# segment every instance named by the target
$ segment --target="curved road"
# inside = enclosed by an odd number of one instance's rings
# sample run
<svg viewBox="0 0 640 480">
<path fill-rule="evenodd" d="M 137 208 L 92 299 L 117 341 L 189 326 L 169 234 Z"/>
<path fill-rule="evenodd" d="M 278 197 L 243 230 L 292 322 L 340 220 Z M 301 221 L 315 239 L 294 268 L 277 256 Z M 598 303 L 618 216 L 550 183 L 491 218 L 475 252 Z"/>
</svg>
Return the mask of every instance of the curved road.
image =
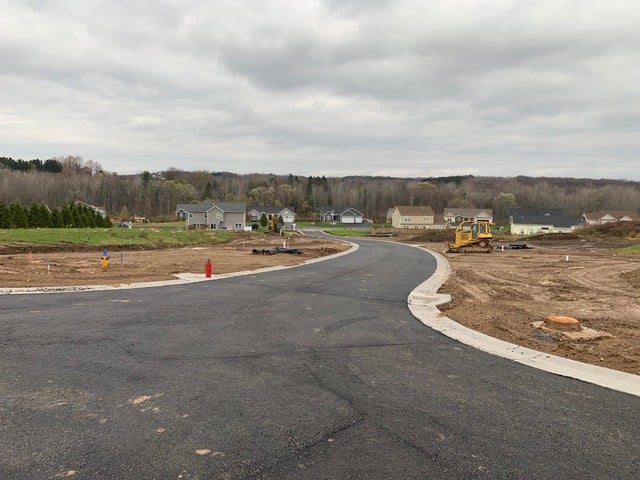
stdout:
<svg viewBox="0 0 640 480">
<path fill-rule="evenodd" d="M 360 248 L 352 254 L 298 268 L 179 286 L 83 293 L 0 296 L 0 479 L 86 478 L 91 479 L 555 479 L 640 479 L 640 398 L 539 371 L 461 345 L 422 325 L 407 308 L 407 294 L 433 272 L 435 261 L 427 252 L 393 243 L 357 239 Z"/>
</svg>

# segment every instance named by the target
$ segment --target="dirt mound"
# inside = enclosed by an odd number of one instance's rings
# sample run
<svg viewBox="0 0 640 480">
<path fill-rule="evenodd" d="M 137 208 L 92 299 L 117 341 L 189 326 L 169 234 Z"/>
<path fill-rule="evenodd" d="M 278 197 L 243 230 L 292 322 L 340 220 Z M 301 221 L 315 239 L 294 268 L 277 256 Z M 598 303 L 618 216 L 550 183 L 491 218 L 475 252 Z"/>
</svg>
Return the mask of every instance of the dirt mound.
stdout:
<svg viewBox="0 0 640 480">
<path fill-rule="evenodd" d="M 578 235 L 571 233 L 549 233 L 547 234 L 542 234 L 529 236 L 522 238 L 531 241 L 536 241 L 537 243 L 546 242 L 566 241 L 570 240 L 573 241 L 581 239 Z"/>
<path fill-rule="evenodd" d="M 640 221 L 621 221 L 619 222 L 613 222 L 586 227 L 581 231 L 585 235 L 590 235 L 604 237 L 635 238 L 640 238 Z"/>
<path fill-rule="evenodd" d="M 640 268 L 630 271 L 626 272 L 622 272 L 620 275 L 621 278 L 625 280 L 629 283 L 636 288 L 640 288 Z"/>
<path fill-rule="evenodd" d="M 414 243 L 421 242 L 440 242 L 453 241 L 454 234 L 454 230 L 423 230 L 419 233 L 415 234 L 401 234 L 401 241 L 404 242 Z"/>
</svg>

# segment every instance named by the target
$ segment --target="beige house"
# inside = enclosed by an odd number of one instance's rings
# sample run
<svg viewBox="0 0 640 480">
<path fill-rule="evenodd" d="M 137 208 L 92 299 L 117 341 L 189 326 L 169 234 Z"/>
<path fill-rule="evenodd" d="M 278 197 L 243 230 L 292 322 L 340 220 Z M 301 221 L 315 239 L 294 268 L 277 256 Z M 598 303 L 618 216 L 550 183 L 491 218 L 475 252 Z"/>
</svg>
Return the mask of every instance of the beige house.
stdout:
<svg viewBox="0 0 640 480">
<path fill-rule="evenodd" d="M 639 219 L 638 213 L 634 211 L 624 210 L 611 210 L 609 211 L 605 211 L 587 212 L 582 214 L 582 217 L 587 225 L 593 225 L 623 221 L 638 221 Z"/>
<path fill-rule="evenodd" d="M 486 220 L 493 224 L 493 211 L 489 209 L 455 208 L 446 208 L 444 211 L 444 217 L 445 221 L 451 224 L 457 224 L 466 221 L 471 221 Z"/>
<path fill-rule="evenodd" d="M 430 206 L 396 206 L 391 213 L 391 221 L 393 228 L 400 229 L 442 229 L 447 227 L 441 215 L 436 215 Z"/>
</svg>

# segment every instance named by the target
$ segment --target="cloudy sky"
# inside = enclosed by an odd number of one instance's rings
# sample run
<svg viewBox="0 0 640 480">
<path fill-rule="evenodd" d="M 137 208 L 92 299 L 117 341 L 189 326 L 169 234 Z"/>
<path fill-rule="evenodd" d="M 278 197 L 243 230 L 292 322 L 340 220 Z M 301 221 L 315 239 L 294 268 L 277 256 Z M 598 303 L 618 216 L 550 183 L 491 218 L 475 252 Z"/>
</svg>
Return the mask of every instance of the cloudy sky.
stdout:
<svg viewBox="0 0 640 480">
<path fill-rule="evenodd" d="M 534 0 L 295 0 L 178 0 L 170 1 L 102 0 L 0 0 L 0 156 L 26 159 L 76 155 L 99 162 L 107 170 L 123 174 L 176 168 L 195 170 L 338 176 L 355 174 L 415 177 L 466 174 L 497 176 L 570 176 L 640 180 L 640 1 Z"/>
</svg>

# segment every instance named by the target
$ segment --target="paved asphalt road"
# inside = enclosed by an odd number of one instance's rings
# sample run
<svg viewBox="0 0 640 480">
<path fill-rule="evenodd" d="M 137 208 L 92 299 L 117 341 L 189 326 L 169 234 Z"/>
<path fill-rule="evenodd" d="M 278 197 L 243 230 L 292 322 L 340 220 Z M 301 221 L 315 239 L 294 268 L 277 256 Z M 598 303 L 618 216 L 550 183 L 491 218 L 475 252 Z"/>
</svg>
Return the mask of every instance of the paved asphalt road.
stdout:
<svg viewBox="0 0 640 480">
<path fill-rule="evenodd" d="M 282 271 L 187 285 L 122 291 L 0 296 L 0 479 L 369 479 L 640 479 L 640 398 L 545 373 L 479 352 L 433 332 L 411 316 L 405 301 L 410 290 L 431 274 L 436 262 L 422 250 L 391 243 L 361 240 L 358 252 L 327 261 Z"/>
</svg>

